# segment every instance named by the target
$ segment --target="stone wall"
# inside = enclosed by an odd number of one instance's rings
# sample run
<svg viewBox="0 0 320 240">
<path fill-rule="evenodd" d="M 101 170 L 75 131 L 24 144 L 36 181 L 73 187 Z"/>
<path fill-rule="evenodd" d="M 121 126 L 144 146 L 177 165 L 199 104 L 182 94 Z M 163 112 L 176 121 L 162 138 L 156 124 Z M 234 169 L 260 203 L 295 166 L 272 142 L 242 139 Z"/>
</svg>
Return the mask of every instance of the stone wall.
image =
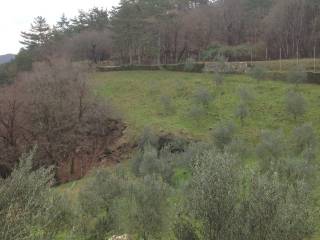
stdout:
<svg viewBox="0 0 320 240">
<path fill-rule="evenodd" d="M 224 64 L 222 64 L 218 62 L 206 62 L 204 67 L 203 72 L 211 72 L 230 73 L 243 73 L 247 72 L 248 68 L 248 64 L 245 62 L 227 62 Z"/>
</svg>

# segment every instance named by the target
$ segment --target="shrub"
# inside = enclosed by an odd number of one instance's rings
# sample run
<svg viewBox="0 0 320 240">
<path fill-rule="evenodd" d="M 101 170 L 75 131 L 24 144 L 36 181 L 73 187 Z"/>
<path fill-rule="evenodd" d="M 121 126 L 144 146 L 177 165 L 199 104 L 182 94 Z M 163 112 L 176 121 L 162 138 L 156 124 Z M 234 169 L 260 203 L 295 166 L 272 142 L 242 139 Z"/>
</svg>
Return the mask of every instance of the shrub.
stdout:
<svg viewBox="0 0 320 240">
<path fill-rule="evenodd" d="M 309 152 L 314 152 L 316 148 L 317 143 L 316 134 L 314 130 L 310 124 L 303 124 L 302 126 L 298 127 L 293 130 L 293 146 L 296 154 L 301 154 Z"/>
<path fill-rule="evenodd" d="M 283 156 L 286 151 L 286 144 L 285 144 L 283 135 L 282 131 L 263 131 L 262 130 L 260 143 L 257 146 L 256 151 L 258 156 L 261 160 L 260 165 L 262 172 L 269 171 L 273 171 L 274 169 L 272 168 L 276 167 L 278 168 L 277 164 L 279 163 L 278 160 Z"/>
<path fill-rule="evenodd" d="M 183 216 L 179 216 L 179 217 L 173 226 L 173 231 L 175 236 L 177 240 L 198 240 L 199 238 L 195 228 L 192 223 L 188 218 Z"/>
<path fill-rule="evenodd" d="M 207 112 L 205 108 L 201 105 L 200 106 L 198 105 L 192 105 L 191 108 L 187 114 L 189 118 L 190 118 L 194 120 L 199 124 L 200 120 L 205 116 L 206 116 Z"/>
<path fill-rule="evenodd" d="M 240 119 L 241 123 L 242 127 L 244 123 L 244 119 L 249 115 L 249 109 L 247 104 L 242 102 L 237 106 L 237 108 L 235 110 L 235 116 Z"/>
<path fill-rule="evenodd" d="M 303 116 L 306 112 L 306 102 L 303 96 L 298 93 L 291 91 L 287 93 L 285 100 L 285 107 L 287 112 L 293 116 L 296 121 L 298 119 L 296 118 Z"/>
<path fill-rule="evenodd" d="M 187 195 L 189 211 L 194 214 L 195 221 L 201 223 L 201 229 L 203 234 L 202 239 L 215 239 L 219 240 L 228 239 L 261 239 L 261 234 L 268 239 L 291 239 L 298 236 L 299 239 L 304 239 L 313 234 L 316 229 L 316 206 L 313 201 L 313 188 L 301 178 L 290 177 L 290 174 L 284 174 L 280 176 L 278 171 L 272 171 L 267 174 L 262 174 L 252 169 L 248 171 L 234 158 L 230 154 L 217 152 L 213 149 L 209 149 L 196 156 L 194 165 L 192 178 L 188 187 Z M 288 166 L 283 166 L 283 169 L 288 169 Z M 290 162 L 284 162 L 285 165 Z"/>
<path fill-rule="evenodd" d="M 173 99 L 169 96 L 165 95 L 160 97 L 160 101 L 162 108 L 163 112 L 165 115 L 169 115 L 173 113 L 174 111 L 174 106 L 172 100 Z"/>
<path fill-rule="evenodd" d="M 140 239 L 159 239 L 161 234 L 167 229 L 168 225 L 167 217 L 168 211 L 168 204 L 167 200 L 169 193 L 169 187 L 162 181 L 161 177 L 154 175 L 149 175 L 131 182 L 128 190 L 122 199 L 117 202 L 115 210 L 119 219 L 119 228 L 131 234 L 137 234 Z"/>
<path fill-rule="evenodd" d="M 240 191 L 241 176 L 238 173 L 237 161 L 228 154 L 217 152 L 211 149 L 203 152 L 201 155 L 197 155 L 195 161 L 192 178 L 188 190 L 189 210 L 193 213 L 195 217 L 203 226 L 204 239 L 236 239 L 232 237 L 233 230 L 238 227 L 234 222 L 237 217 L 237 208 Z"/>
<path fill-rule="evenodd" d="M 142 132 L 140 136 L 139 135 L 138 144 L 138 148 L 142 150 L 143 150 L 145 146 L 150 145 L 156 148 L 158 148 L 159 143 L 159 139 L 157 135 L 153 132 L 151 128 L 147 127 L 145 127 Z"/>
<path fill-rule="evenodd" d="M 181 80 L 176 80 L 175 85 L 175 91 L 176 89 L 177 96 L 182 97 L 180 96 L 185 96 L 187 93 L 187 89 L 185 81 Z"/>
<path fill-rule="evenodd" d="M 217 72 L 216 71 L 213 75 L 213 80 L 216 86 L 219 86 L 223 85 L 224 80 L 224 76 L 221 74 Z"/>
<path fill-rule="evenodd" d="M 213 99 L 213 97 L 210 92 L 206 89 L 205 88 L 201 88 L 197 90 L 196 90 L 194 94 L 194 98 L 195 102 L 196 103 L 201 105 L 207 109 L 209 108 L 210 103 Z"/>
<path fill-rule="evenodd" d="M 232 122 L 227 122 L 221 124 L 213 130 L 212 134 L 213 142 L 218 149 L 222 150 L 226 149 L 224 148 L 231 143 L 234 137 L 235 131 L 236 128 L 234 123 Z"/>
<path fill-rule="evenodd" d="M 257 80 L 258 81 L 262 80 L 266 77 L 267 73 L 265 72 L 267 72 L 265 68 L 261 66 L 257 66 L 257 65 L 252 68 L 251 68 L 249 72 L 249 76 L 253 77 L 252 78 Z"/>
<path fill-rule="evenodd" d="M 5 179 L 0 178 L 0 239 L 4 240 L 23 239 L 30 240 L 39 239 L 54 239 L 57 233 L 66 227 L 68 223 L 69 213 L 66 200 L 49 189 L 54 182 L 54 173 L 53 168 L 41 168 L 33 170 L 32 162 L 34 151 L 29 154 L 25 154 L 20 158 L 20 162 L 9 177 Z"/>
</svg>

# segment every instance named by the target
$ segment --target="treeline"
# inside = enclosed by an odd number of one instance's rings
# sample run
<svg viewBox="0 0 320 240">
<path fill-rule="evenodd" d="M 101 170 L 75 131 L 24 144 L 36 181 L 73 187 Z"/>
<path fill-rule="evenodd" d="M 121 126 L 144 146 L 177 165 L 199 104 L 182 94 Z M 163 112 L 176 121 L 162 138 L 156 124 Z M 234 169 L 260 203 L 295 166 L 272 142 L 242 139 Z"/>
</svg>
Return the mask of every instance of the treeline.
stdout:
<svg viewBox="0 0 320 240">
<path fill-rule="evenodd" d="M 301 0 L 225 0 L 205 1 L 175 0 L 141 0 L 137 1 L 121 0 L 119 7 L 110 10 L 94 8 L 86 12 L 80 11 L 78 16 L 70 19 L 63 15 L 59 21 L 51 28 L 42 17 L 36 18 L 30 32 L 22 32 L 22 43 L 29 49 L 37 49 L 39 55 L 69 54 L 75 59 L 90 59 L 94 61 L 113 59 L 116 63 L 123 64 L 174 63 L 183 62 L 188 58 L 193 58 L 197 60 L 208 60 L 213 59 L 218 55 L 223 55 L 230 60 L 264 59 L 279 58 L 280 51 L 283 58 L 300 57 L 308 57 L 313 56 L 314 47 L 319 47 L 320 29 L 320 5 L 319 1 Z"/>
</svg>

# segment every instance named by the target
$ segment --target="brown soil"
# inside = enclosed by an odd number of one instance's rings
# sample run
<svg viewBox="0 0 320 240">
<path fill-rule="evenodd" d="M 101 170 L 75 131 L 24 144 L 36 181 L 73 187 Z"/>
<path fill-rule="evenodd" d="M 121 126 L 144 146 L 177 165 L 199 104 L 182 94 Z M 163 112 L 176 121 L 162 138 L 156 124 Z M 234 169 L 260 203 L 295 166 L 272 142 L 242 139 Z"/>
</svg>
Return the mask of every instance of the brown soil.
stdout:
<svg viewBox="0 0 320 240">
<path fill-rule="evenodd" d="M 67 160 L 60 164 L 57 168 L 57 179 L 59 183 L 65 183 L 71 181 L 80 179 L 89 173 L 92 169 L 105 166 L 112 165 L 119 163 L 121 160 L 126 159 L 128 155 L 132 152 L 134 148 L 134 144 L 129 141 L 129 139 L 125 133 L 126 133 L 127 126 L 122 122 L 118 121 L 114 121 L 110 130 L 111 134 L 106 138 L 100 139 L 95 145 L 95 149 L 79 149 L 76 154 L 72 159 Z"/>
</svg>

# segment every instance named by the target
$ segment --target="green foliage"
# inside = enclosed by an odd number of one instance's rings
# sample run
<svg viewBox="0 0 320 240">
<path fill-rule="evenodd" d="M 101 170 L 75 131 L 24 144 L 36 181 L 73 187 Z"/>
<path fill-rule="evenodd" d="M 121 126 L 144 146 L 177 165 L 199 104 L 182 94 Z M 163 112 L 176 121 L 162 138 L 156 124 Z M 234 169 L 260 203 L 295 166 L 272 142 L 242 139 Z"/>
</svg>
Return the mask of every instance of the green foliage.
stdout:
<svg viewBox="0 0 320 240">
<path fill-rule="evenodd" d="M 289 92 L 288 92 L 285 98 L 285 107 L 287 112 L 293 116 L 296 121 L 298 117 L 301 117 L 306 113 L 307 109 L 307 105 L 305 100 L 303 96 L 297 92 L 291 91 Z"/>
<path fill-rule="evenodd" d="M 234 229 L 238 227 L 234 222 L 237 216 L 236 208 L 241 190 L 241 176 L 238 172 L 237 163 L 229 154 L 217 152 L 213 150 L 208 150 L 197 156 L 195 160 L 195 166 L 193 172 L 193 176 L 190 183 L 188 195 L 190 207 L 190 211 L 192 211 L 197 219 L 203 224 L 203 234 L 205 239 L 234 239 L 233 237 Z"/>
<path fill-rule="evenodd" d="M 252 169 L 246 171 L 243 166 L 229 154 L 216 152 L 214 149 L 204 151 L 201 155 L 196 156 L 192 177 L 188 190 L 188 196 L 189 210 L 193 213 L 196 220 L 201 223 L 201 227 L 204 239 L 215 239 L 219 240 L 230 239 L 244 239 L 257 240 L 263 238 L 275 240 L 278 239 L 285 239 L 289 240 L 295 238 L 302 239 L 310 237 L 316 230 L 315 226 L 317 211 L 312 199 L 312 186 L 306 182 L 304 177 L 296 177 L 292 169 L 290 161 L 282 161 L 281 168 L 272 170 L 267 174 L 262 174 Z M 305 161 L 301 166 L 309 168 L 311 166 Z"/>
<path fill-rule="evenodd" d="M 67 202 L 60 196 L 53 193 L 50 188 L 54 181 L 53 168 L 33 170 L 32 161 L 34 152 L 21 157 L 19 165 L 15 168 L 9 177 L 5 179 L 0 179 L 0 238 L 4 240 L 21 239 L 40 240 L 51 239 L 61 230 L 68 226 L 68 218 L 69 214 L 66 206 Z"/>
<path fill-rule="evenodd" d="M 199 238 L 198 234 L 197 234 L 195 226 L 192 223 L 190 219 L 182 215 L 183 216 L 179 216 L 179 217 L 173 226 L 173 231 L 175 236 L 177 240 L 198 240 Z"/>
<path fill-rule="evenodd" d="M 202 105 L 204 108 L 208 109 L 210 104 L 213 99 L 213 97 L 209 91 L 207 89 L 203 88 L 200 88 L 195 91 L 194 96 L 195 103 L 198 104 Z"/>
<path fill-rule="evenodd" d="M 251 47 L 247 45 L 242 45 L 232 46 L 215 44 L 208 48 L 206 51 L 202 52 L 203 59 L 207 61 L 211 60 L 215 60 L 217 57 L 221 56 L 225 56 L 225 58 L 231 61 L 242 61 L 249 60 L 251 55 Z"/>
<path fill-rule="evenodd" d="M 313 128 L 312 125 L 308 124 L 302 124 L 304 125 L 298 127 L 293 130 L 293 145 L 295 154 L 299 154 L 297 155 L 304 154 L 309 154 L 316 151 L 317 142 L 317 138 Z"/>
<path fill-rule="evenodd" d="M 131 169 L 133 173 L 137 176 L 145 176 L 151 174 L 157 174 L 161 176 L 166 183 L 171 183 L 174 172 L 174 162 L 172 158 L 176 157 L 170 151 L 170 146 L 166 147 L 158 153 L 157 149 L 150 145 L 146 145 L 143 150 L 137 153 L 133 160 L 131 164 Z"/>
<path fill-rule="evenodd" d="M 163 111 L 163 112 L 165 115 L 169 115 L 173 113 L 175 110 L 172 99 L 171 97 L 167 95 L 164 95 L 160 97 L 160 101 Z"/>
<path fill-rule="evenodd" d="M 288 89 L 288 84 L 284 81 L 261 81 L 258 87 L 256 81 L 245 75 L 224 75 L 225 80 L 223 85 L 223 89 L 217 89 L 212 86 L 212 74 L 194 74 L 179 72 L 157 71 L 159 72 L 146 71 L 141 72 L 125 72 L 97 73 L 95 76 L 96 89 L 100 95 L 112 100 L 125 113 L 124 118 L 130 127 L 129 131 L 138 136 L 146 125 L 152 127 L 157 131 L 163 130 L 178 135 L 182 133 L 197 138 L 204 139 L 207 135 L 208 131 L 213 125 L 217 125 L 222 120 L 234 117 L 234 110 L 239 101 L 238 89 L 242 88 L 246 89 L 255 96 L 255 100 L 249 104 L 251 115 L 246 121 L 249 127 L 244 127 L 242 133 L 248 140 L 250 144 L 257 142 L 257 135 L 261 129 L 278 128 L 288 129 L 294 128 L 296 124 L 286 113 L 284 106 L 284 98 Z M 319 88 L 317 85 L 303 84 L 298 91 L 302 94 L 303 93 L 308 103 L 308 113 L 299 119 L 300 121 L 313 123 L 316 133 L 320 134 L 320 127 L 318 119 L 319 112 L 318 103 Z M 216 98 L 210 106 L 208 110 L 202 108 L 198 110 L 198 104 L 193 107 L 194 103 L 193 92 L 200 88 L 206 88 Z M 157 100 L 163 95 L 175 96 L 172 98 L 175 108 L 175 112 L 169 117 L 159 114 L 161 109 Z M 151 80 L 156 80 L 159 86 L 158 91 L 155 95 L 148 94 Z M 176 88 L 177 80 L 183 82 L 184 86 L 183 92 L 177 96 Z M 200 113 L 200 117 L 195 115 L 190 112 Z"/>
<path fill-rule="evenodd" d="M 161 233 L 165 232 L 168 227 L 168 220 L 167 216 L 168 212 L 168 204 L 167 199 L 169 195 L 169 191 L 168 187 L 158 175 L 149 175 L 132 182 L 129 186 L 128 191 L 121 202 L 120 200 L 117 205 L 120 229 L 122 229 L 129 233 L 136 234 L 143 239 L 149 239 L 151 238 L 156 239 L 160 237 Z"/>
<path fill-rule="evenodd" d="M 236 107 L 235 112 L 235 116 L 241 120 L 241 124 L 242 126 L 244 125 L 244 121 L 247 116 L 248 118 L 249 113 L 249 109 L 247 104 L 243 102 L 239 102 L 241 103 Z"/>
<path fill-rule="evenodd" d="M 266 74 L 266 69 L 263 67 L 259 65 L 255 65 L 254 67 L 250 69 L 249 74 L 252 78 L 257 80 L 258 81 L 265 79 L 267 72 Z"/>
<path fill-rule="evenodd" d="M 79 209 L 77 214 L 76 229 L 79 233 L 87 239 L 105 240 L 106 236 L 117 229 L 116 213 L 113 212 L 114 205 L 126 190 L 126 182 L 120 168 L 116 169 L 104 170 L 99 170 L 89 182 L 84 186 L 79 194 Z"/>
<path fill-rule="evenodd" d="M 221 150 L 224 150 L 226 146 L 230 144 L 232 141 L 234 137 L 236 128 L 234 123 L 232 122 L 224 122 L 226 123 L 222 123 L 218 126 L 212 131 L 212 136 L 213 142 L 216 147 Z"/>
<path fill-rule="evenodd" d="M 276 169 L 280 158 L 283 157 L 286 152 L 286 145 L 284 141 L 284 137 L 282 131 L 278 130 L 279 131 L 262 131 L 261 135 L 261 139 L 256 148 L 257 156 L 261 159 L 260 164 L 261 169 L 263 172 L 271 170 L 275 170 L 272 168 L 276 167 Z"/>
<path fill-rule="evenodd" d="M 190 109 L 187 114 L 187 116 L 191 119 L 195 121 L 199 124 L 201 119 L 202 119 L 206 116 L 207 112 L 204 106 L 200 105 L 192 105 Z"/>
<path fill-rule="evenodd" d="M 220 86 L 223 85 L 224 80 L 224 76 L 221 74 L 217 72 L 215 72 L 213 76 L 213 80 L 216 86 Z"/>
</svg>

